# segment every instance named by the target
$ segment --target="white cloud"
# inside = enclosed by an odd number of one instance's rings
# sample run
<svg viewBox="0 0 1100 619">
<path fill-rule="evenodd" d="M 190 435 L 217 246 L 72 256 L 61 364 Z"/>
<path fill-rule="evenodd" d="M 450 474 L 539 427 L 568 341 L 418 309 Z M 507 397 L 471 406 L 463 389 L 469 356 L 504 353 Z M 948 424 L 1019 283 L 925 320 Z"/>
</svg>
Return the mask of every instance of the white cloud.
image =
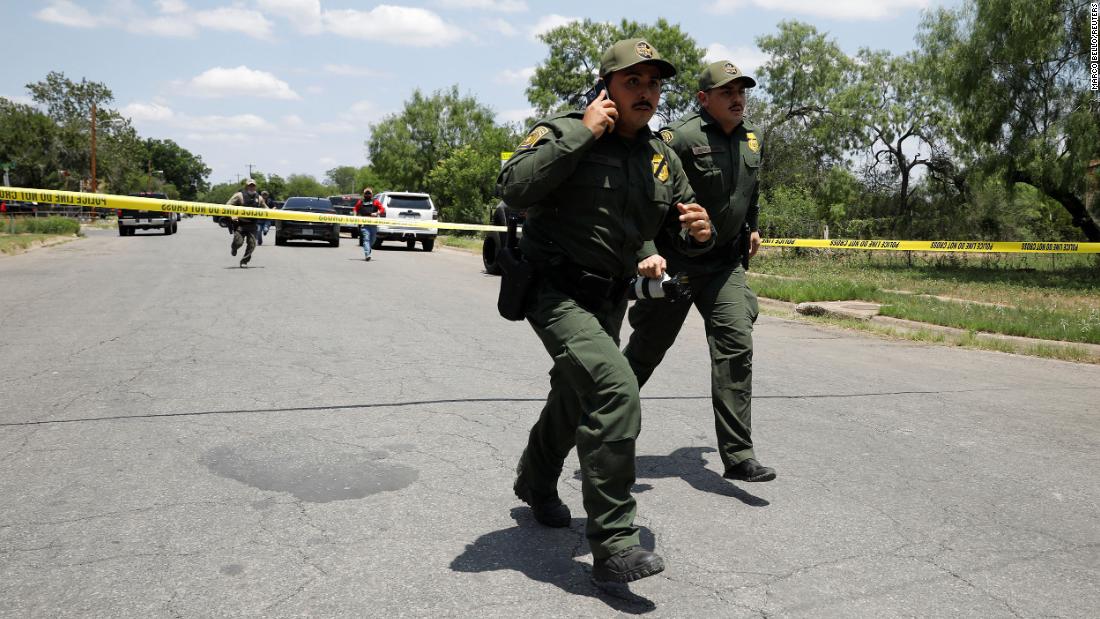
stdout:
<svg viewBox="0 0 1100 619">
<path fill-rule="evenodd" d="M 48 6 L 35 13 L 35 17 L 43 21 L 76 28 L 96 28 L 107 24 L 109 20 L 99 16 L 95 16 L 86 9 L 69 0 L 53 0 Z"/>
<path fill-rule="evenodd" d="M 387 5 L 380 5 L 369 11 L 349 10 L 324 11 L 323 20 L 327 30 L 340 36 L 367 39 L 401 45 L 420 47 L 444 46 L 468 37 L 463 31 L 446 23 L 439 15 L 425 9 Z"/>
<path fill-rule="evenodd" d="M 465 9 L 476 9 L 503 12 L 519 12 L 526 11 L 528 7 L 525 1 L 521 0 L 438 0 L 436 4 L 444 8 Z"/>
<path fill-rule="evenodd" d="M 357 117 L 374 117 L 380 115 L 380 110 L 376 104 L 368 100 L 360 100 L 353 104 L 349 109 L 349 113 Z"/>
<path fill-rule="evenodd" d="M 759 67 L 769 60 L 770 56 L 765 54 L 755 47 L 741 46 L 731 49 L 720 43 L 713 43 L 707 47 L 703 60 L 708 63 L 723 60 L 731 61 L 740 69 L 743 74 L 755 77 L 755 73 Z"/>
<path fill-rule="evenodd" d="M 187 4 L 182 0 L 157 0 L 157 5 L 161 12 L 167 14 L 178 14 L 186 12 L 188 8 Z"/>
<path fill-rule="evenodd" d="M 150 103 L 134 102 L 125 106 L 120 110 L 123 115 L 135 121 L 159 122 L 163 122 L 171 120 L 175 117 L 173 110 L 167 106 L 156 103 Z"/>
<path fill-rule="evenodd" d="M 287 115 L 282 117 L 282 121 L 287 127 L 298 128 L 304 126 L 304 122 L 302 118 L 297 115 L 293 114 L 291 115 Z"/>
<path fill-rule="evenodd" d="M 272 23 L 260 13 L 256 11 L 233 7 L 223 7 L 210 10 L 196 12 L 193 17 L 195 23 L 208 29 L 237 32 L 256 38 L 269 38 L 272 34 Z"/>
<path fill-rule="evenodd" d="M 491 31 L 507 37 L 513 37 L 517 35 L 519 31 L 509 22 L 503 19 L 496 18 L 498 19 L 487 19 L 482 22 L 485 28 Z"/>
<path fill-rule="evenodd" d="M 162 16 L 130 21 L 127 25 L 127 30 L 134 34 L 151 35 L 166 37 L 193 37 L 197 35 L 198 30 L 194 23 L 175 15 Z"/>
<path fill-rule="evenodd" d="M 322 69 L 327 73 L 341 76 L 352 77 L 382 77 L 388 74 L 368 67 L 343 64 L 326 64 Z"/>
<path fill-rule="evenodd" d="M 578 17 L 570 17 L 552 14 L 541 17 L 530 30 L 530 36 L 534 38 L 551 30 L 557 27 L 565 25 L 582 20 Z"/>
<path fill-rule="evenodd" d="M 318 159 L 319 163 L 325 166 L 331 166 L 337 164 L 337 160 L 331 157 L 322 157 Z"/>
<path fill-rule="evenodd" d="M 323 31 L 322 10 L 320 0 L 258 0 L 257 4 L 262 11 L 284 18 L 291 23 L 301 32 L 309 34 L 316 34 Z"/>
<path fill-rule="evenodd" d="M 264 71 L 254 70 L 242 65 L 234 68 L 215 67 L 189 80 L 184 86 L 184 92 L 190 95 L 207 98 L 238 97 L 253 97 L 288 100 L 296 100 L 302 98 L 291 89 L 287 83 Z"/>
<path fill-rule="evenodd" d="M 151 15 L 130 0 L 115 0 L 93 13 L 70 0 L 51 0 L 50 5 L 34 14 L 38 19 L 70 27 L 81 28 L 120 27 L 134 34 L 150 36 L 194 37 L 200 28 L 221 31 L 237 32 L 257 38 L 269 37 L 272 33 L 272 23 L 260 12 L 235 6 L 193 11 L 181 0 L 157 0 L 156 5 L 160 11 L 160 15 Z"/>
<path fill-rule="evenodd" d="M 494 81 L 500 84 L 524 84 L 528 83 L 535 73 L 535 67 L 527 67 L 517 70 L 506 69 L 501 71 L 495 76 Z"/>
<path fill-rule="evenodd" d="M 874 21 L 892 18 L 905 10 L 922 9 L 929 7 L 930 0 L 892 0 L 888 2 L 880 0 L 832 0 L 828 2 L 821 2 L 817 0 L 717 0 L 707 8 L 710 12 L 721 13 L 732 13 L 741 8 L 751 5 L 762 9 L 793 14 L 800 16 L 811 15 L 834 19 L 852 21 Z"/>
</svg>

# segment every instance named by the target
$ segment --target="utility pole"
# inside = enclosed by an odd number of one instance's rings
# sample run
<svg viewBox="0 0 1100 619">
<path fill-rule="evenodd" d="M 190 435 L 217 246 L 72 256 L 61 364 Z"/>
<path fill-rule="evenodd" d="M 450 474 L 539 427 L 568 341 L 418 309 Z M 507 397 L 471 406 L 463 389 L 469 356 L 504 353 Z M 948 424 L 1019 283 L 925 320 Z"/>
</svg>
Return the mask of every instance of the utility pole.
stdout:
<svg viewBox="0 0 1100 619">
<path fill-rule="evenodd" d="M 91 109 L 91 190 L 93 193 L 97 192 L 96 163 L 96 103 L 93 101 Z"/>
<path fill-rule="evenodd" d="M 250 164 L 247 164 L 249 169 L 248 178 L 252 178 L 253 168 L 256 165 L 254 164 L 248 163 Z"/>
</svg>

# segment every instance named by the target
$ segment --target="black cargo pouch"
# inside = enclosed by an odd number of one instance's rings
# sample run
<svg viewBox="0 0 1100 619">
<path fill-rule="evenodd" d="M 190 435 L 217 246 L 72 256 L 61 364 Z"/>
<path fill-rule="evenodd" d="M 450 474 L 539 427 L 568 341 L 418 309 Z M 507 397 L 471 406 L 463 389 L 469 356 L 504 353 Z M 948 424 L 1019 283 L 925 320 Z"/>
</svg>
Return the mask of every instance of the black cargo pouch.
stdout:
<svg viewBox="0 0 1100 619">
<path fill-rule="evenodd" d="M 519 248 L 516 231 L 518 218 L 509 215 L 507 224 L 508 228 L 505 246 L 501 249 L 497 259 L 502 272 L 501 285 L 497 303 L 498 313 L 504 318 L 511 321 L 520 321 L 525 319 L 525 312 L 528 302 L 537 282 L 538 277 L 533 265 L 524 258 Z"/>
</svg>

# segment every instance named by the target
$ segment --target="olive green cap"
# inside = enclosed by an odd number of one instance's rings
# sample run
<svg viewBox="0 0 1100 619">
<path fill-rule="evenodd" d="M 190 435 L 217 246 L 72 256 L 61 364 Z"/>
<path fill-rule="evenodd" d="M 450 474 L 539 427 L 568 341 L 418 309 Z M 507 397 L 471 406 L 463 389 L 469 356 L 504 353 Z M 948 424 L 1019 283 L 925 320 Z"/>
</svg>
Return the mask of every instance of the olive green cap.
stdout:
<svg viewBox="0 0 1100 619">
<path fill-rule="evenodd" d="M 626 39 L 618 41 L 605 51 L 602 55 L 599 74 L 601 78 L 613 72 L 622 70 L 639 63 L 646 63 L 657 67 L 661 78 L 666 79 L 675 76 L 677 72 L 675 67 L 667 61 L 662 59 L 657 50 L 643 39 Z"/>
<path fill-rule="evenodd" d="M 699 90 L 704 92 L 714 88 L 718 88 L 734 80 L 742 80 L 747 88 L 752 88 L 756 86 L 756 82 L 752 77 L 742 74 L 739 68 L 730 61 L 722 60 L 710 64 L 705 67 L 699 78 Z"/>
</svg>

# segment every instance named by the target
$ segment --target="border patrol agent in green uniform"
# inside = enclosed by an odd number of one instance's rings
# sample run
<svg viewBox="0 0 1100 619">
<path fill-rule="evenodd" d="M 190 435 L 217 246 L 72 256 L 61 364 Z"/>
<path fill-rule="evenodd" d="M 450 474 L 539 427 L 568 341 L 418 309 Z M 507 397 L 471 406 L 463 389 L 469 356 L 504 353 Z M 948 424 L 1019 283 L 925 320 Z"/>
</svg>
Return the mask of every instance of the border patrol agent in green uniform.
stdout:
<svg viewBox="0 0 1100 619">
<path fill-rule="evenodd" d="M 639 529 L 633 524 L 637 506 L 630 490 L 635 481 L 635 441 L 640 431 L 640 400 L 636 378 L 620 350 L 618 336 L 626 308 L 625 293 L 628 282 L 636 274 L 638 250 L 662 229 L 665 241 L 687 255 L 704 252 L 711 246 L 712 228 L 706 212 L 697 204 L 679 159 L 647 126 L 659 101 L 661 80 L 675 75 L 675 68 L 642 39 L 615 42 L 602 56 L 600 75 L 608 87 L 585 110 L 562 113 L 537 123 L 501 171 L 499 180 L 505 202 L 512 208 L 528 209 L 520 249 L 539 275 L 524 314 L 553 360 L 550 393 L 519 463 L 514 489 L 518 498 L 529 504 L 538 523 L 561 528 L 570 525 L 570 512 L 558 497 L 556 487 L 567 452 L 576 446 L 582 473 L 582 495 L 587 518 L 586 534 L 594 557 L 593 580 L 627 583 L 663 571 L 662 558 L 640 547 Z"/>
<path fill-rule="evenodd" d="M 700 76 L 698 98 L 702 110 L 687 115 L 660 131 L 659 136 L 679 154 L 698 200 L 710 214 L 717 230 L 714 249 L 701 257 L 684 254 L 670 238 L 660 235 L 640 253 L 639 273 L 653 277 L 663 270 L 688 274 L 693 298 L 678 301 L 640 300 L 630 309 L 629 322 L 634 330 L 624 352 L 642 386 L 647 382 L 678 334 L 693 302 L 703 318 L 712 363 L 712 402 L 720 456 L 725 466 L 725 478 L 754 482 L 771 481 L 776 475 L 773 468 L 760 465 L 755 458 L 751 433 L 752 329 L 758 313 L 757 298 L 748 286 L 741 259 L 744 252 L 754 256 L 761 242 L 757 227 L 758 205 L 758 172 L 761 162 L 761 145 L 753 126 L 743 119 L 746 89 L 757 84 L 729 61 L 710 63 Z M 746 225 L 752 234 L 740 234 Z M 739 238 L 749 239 L 748 247 Z"/>
</svg>

